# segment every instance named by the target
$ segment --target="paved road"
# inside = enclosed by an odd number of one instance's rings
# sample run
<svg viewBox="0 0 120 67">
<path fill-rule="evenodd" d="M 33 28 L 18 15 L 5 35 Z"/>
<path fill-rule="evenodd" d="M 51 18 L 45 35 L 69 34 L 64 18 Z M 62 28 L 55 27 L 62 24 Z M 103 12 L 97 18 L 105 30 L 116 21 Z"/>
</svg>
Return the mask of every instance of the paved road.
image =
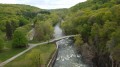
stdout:
<svg viewBox="0 0 120 67">
<path fill-rule="evenodd" d="M 66 38 L 74 37 L 75 36 L 79 36 L 77 35 L 68 35 L 70 36 L 65 36 L 58 38 L 52 39 L 48 41 L 40 43 L 34 44 L 27 44 L 30 46 L 25 50 L 23 51 L 9 59 L 1 63 L 0 62 L 0 67 L 2 67 L 6 64 L 10 62 L 18 57 L 22 55 L 33 48 L 39 45 L 50 43 L 60 40 Z"/>
</svg>

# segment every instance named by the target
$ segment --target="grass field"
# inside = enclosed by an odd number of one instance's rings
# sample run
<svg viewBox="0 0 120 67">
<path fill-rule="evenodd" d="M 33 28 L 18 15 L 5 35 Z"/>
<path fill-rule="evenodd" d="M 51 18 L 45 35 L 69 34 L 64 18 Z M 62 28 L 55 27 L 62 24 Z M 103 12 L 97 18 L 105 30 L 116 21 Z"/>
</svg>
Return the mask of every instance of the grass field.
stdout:
<svg viewBox="0 0 120 67">
<path fill-rule="evenodd" d="M 2 62 L 6 60 L 19 53 L 23 51 L 25 48 L 21 48 L 23 49 L 7 49 L 0 53 L 0 62 Z"/>
<path fill-rule="evenodd" d="M 17 49 L 13 48 L 12 47 L 12 40 L 7 40 L 6 37 L 6 33 L 5 32 L 1 32 L 0 30 L 0 37 L 3 41 L 3 47 L 1 52 L 0 50 L 0 63 L 8 59 L 21 52 L 27 48 L 15 48 Z M 30 24 L 28 24 L 22 27 L 25 28 L 26 33 L 29 32 L 30 29 L 32 28 Z"/>
<path fill-rule="evenodd" d="M 11 41 L 6 41 L 4 44 L 4 48 L 0 53 L 0 63 L 6 60 L 19 53 L 26 49 L 27 48 L 14 49 L 11 47 Z"/>
<path fill-rule="evenodd" d="M 29 51 L 21 56 L 17 58 L 11 62 L 5 65 L 5 67 L 41 67 L 39 66 L 44 67 L 45 67 L 52 55 L 56 49 L 56 48 L 55 44 L 44 44 L 46 45 L 41 45 L 34 48 Z"/>
</svg>

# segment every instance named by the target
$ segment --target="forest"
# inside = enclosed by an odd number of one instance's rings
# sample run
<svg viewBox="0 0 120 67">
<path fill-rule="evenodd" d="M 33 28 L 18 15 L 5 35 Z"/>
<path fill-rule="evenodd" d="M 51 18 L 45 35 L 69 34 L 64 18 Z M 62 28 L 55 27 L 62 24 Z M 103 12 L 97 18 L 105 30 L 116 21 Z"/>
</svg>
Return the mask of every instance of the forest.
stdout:
<svg viewBox="0 0 120 67">
<path fill-rule="evenodd" d="M 40 9 L 38 8 L 27 5 L 23 5 L 13 4 L 15 5 L 9 4 L 0 4 L 0 10 L 1 8 L 0 15 L 0 44 L 1 42 L 0 47 L 0 52 L 4 54 L 5 51 L 5 53 L 10 51 L 12 52 L 14 47 L 23 47 L 27 45 L 27 41 L 26 36 L 27 32 L 33 27 L 31 27 L 32 19 L 33 18 L 35 17 L 37 13 Z M 19 44 L 16 43 L 18 43 L 18 39 L 22 39 L 21 40 Z M 5 50 L 8 49 L 7 51 Z M 2 61 L 1 59 L 0 61 Z"/>
<path fill-rule="evenodd" d="M 77 52 L 82 55 L 83 61 L 93 67 L 120 67 L 120 0 L 87 0 L 87 1 L 79 3 L 72 7 L 68 9 L 61 9 L 47 10 L 38 8 L 33 6 L 20 4 L 0 4 L 0 54 L 0 62 L 2 62 L 15 55 L 28 48 L 29 47 L 28 43 L 36 43 L 45 41 L 49 40 L 53 38 L 54 30 L 54 26 L 62 21 L 63 21 L 60 25 L 65 35 L 80 35 L 73 38 L 74 42 L 74 48 L 75 46 Z M 37 53 L 38 52 L 43 53 L 43 55 L 45 59 L 45 61 L 37 60 L 40 61 L 44 64 L 39 63 L 35 64 L 36 63 L 30 65 L 38 65 L 34 67 L 39 67 L 40 64 L 44 65 L 49 61 L 47 60 L 46 59 L 46 55 L 48 60 L 49 59 L 51 58 L 47 56 L 48 55 L 51 56 L 56 49 L 54 44 L 52 42 L 52 45 L 46 45 L 42 47 L 44 48 L 39 49 L 39 47 L 34 48 L 33 51 L 27 52 L 30 54 L 25 54 L 18 59 L 22 61 L 17 63 L 19 63 L 19 65 L 23 64 L 20 62 L 24 61 L 28 66 L 29 64 L 30 63 L 26 63 L 30 60 L 31 57 L 36 59 L 36 57 L 33 53 Z M 32 41 L 28 39 L 27 35 L 29 31 L 34 28 L 35 33 Z M 22 59 L 27 56 L 28 56 L 27 61 L 21 60 L 20 58 L 22 58 Z M 10 63 L 5 67 L 9 67 Z M 45 50 L 49 50 L 49 54 L 47 51 Z M 38 59 L 42 59 L 38 57 L 37 57 Z M 15 60 L 14 63 L 18 60 Z M 37 62 L 35 59 L 34 61 Z M 37 49 L 38 51 L 35 50 Z M 41 52 L 44 51 L 46 52 Z M 24 67 L 24 63 L 23 66 Z"/>
<path fill-rule="evenodd" d="M 77 49 L 78 52 L 82 54 L 84 59 L 85 59 L 86 63 L 92 64 L 96 67 L 119 67 L 120 65 L 120 0 L 87 0 L 86 2 L 80 3 L 74 6 L 69 9 L 69 13 L 66 16 L 63 23 L 61 25 L 66 35 L 75 34 L 81 34 L 79 35 L 81 36 L 73 38 L 75 39 L 75 45 Z M 83 54 L 86 52 L 90 52 L 87 55 Z M 91 63 L 92 62 L 94 63 Z"/>
</svg>

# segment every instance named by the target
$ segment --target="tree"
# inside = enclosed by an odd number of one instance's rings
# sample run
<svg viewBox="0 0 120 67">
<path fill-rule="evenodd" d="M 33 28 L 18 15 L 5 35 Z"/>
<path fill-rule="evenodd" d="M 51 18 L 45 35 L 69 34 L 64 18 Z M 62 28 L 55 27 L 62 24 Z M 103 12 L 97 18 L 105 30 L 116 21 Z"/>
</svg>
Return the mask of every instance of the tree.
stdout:
<svg viewBox="0 0 120 67">
<path fill-rule="evenodd" d="M 120 61 L 120 44 L 116 46 L 115 46 L 111 53 L 112 53 L 112 56 L 114 60 L 119 61 Z"/>
<path fill-rule="evenodd" d="M 37 22 L 35 26 L 35 31 L 34 40 L 39 41 L 47 40 L 51 38 L 53 33 L 53 29 L 52 24 L 51 25 L 49 21 L 43 21 L 45 22 L 41 21 L 41 22 Z"/>
<path fill-rule="evenodd" d="M 116 0 L 116 3 L 119 4 L 120 4 L 120 0 Z"/>
<path fill-rule="evenodd" d="M 110 38 L 111 34 L 112 33 L 116 30 L 117 26 L 117 22 L 114 22 L 106 21 L 103 26 L 102 31 L 101 33 L 100 31 L 100 35 L 103 39 L 104 37 L 104 41 L 108 40 Z"/>
<path fill-rule="evenodd" d="M 11 23 L 7 21 L 6 24 L 6 35 L 8 40 L 12 39 L 12 35 L 13 31 L 12 28 Z"/>
<path fill-rule="evenodd" d="M 75 48 L 76 46 L 78 53 L 80 50 L 81 45 L 83 45 L 83 41 L 81 35 L 77 36 L 74 37 L 75 41 Z"/>
<path fill-rule="evenodd" d="M 80 30 L 82 37 L 84 41 L 84 42 L 88 42 L 88 40 L 90 33 L 91 29 L 89 25 L 88 24 L 84 24 L 82 27 L 82 29 Z"/>
<path fill-rule="evenodd" d="M 110 21 L 114 18 L 112 13 L 109 9 L 108 11 L 106 11 L 104 16 L 103 17 L 104 22 L 105 21 L 109 20 Z"/>
<path fill-rule="evenodd" d="M 21 18 L 20 18 L 19 22 L 19 26 L 21 26 L 25 25 L 29 23 L 29 21 L 23 17 Z"/>
<path fill-rule="evenodd" d="M 11 24 L 13 32 L 15 31 L 18 26 L 17 22 L 19 21 L 15 20 L 11 20 Z"/>
<path fill-rule="evenodd" d="M 44 34 L 43 25 L 40 21 L 40 23 L 37 22 L 35 25 L 35 31 L 34 40 L 36 41 L 40 41 L 44 40 Z"/>
<path fill-rule="evenodd" d="M 120 28 L 116 29 L 116 31 L 112 33 L 111 38 L 107 43 L 107 45 L 111 54 L 113 59 L 117 61 L 120 61 Z"/>
<path fill-rule="evenodd" d="M 120 4 L 120 0 L 111 0 L 113 3 Z"/>
<path fill-rule="evenodd" d="M 14 33 L 13 37 L 13 41 L 12 44 L 13 48 L 18 48 L 27 47 L 28 43 L 28 41 L 26 37 L 26 33 L 25 35 L 24 29 L 20 28 L 18 28 Z"/>
<path fill-rule="evenodd" d="M 1 52 L 4 46 L 3 43 L 3 39 L 0 38 L 0 52 Z"/>
<path fill-rule="evenodd" d="M 120 27 L 117 27 L 119 28 L 115 30 L 117 31 L 112 32 L 111 37 L 109 43 L 110 47 L 112 45 L 111 51 L 114 47 L 115 47 L 120 44 L 120 28 L 119 30 Z"/>
<path fill-rule="evenodd" d="M 100 28 L 98 24 L 96 23 L 94 23 L 91 29 L 91 34 L 92 38 L 95 38 L 93 37 L 98 38 L 100 30 Z"/>
<path fill-rule="evenodd" d="M 96 23 L 94 23 L 91 29 L 91 38 L 93 42 L 94 47 L 95 45 L 96 50 L 99 50 L 99 47 L 100 43 L 99 45 L 100 33 L 100 28 L 98 24 Z"/>
<path fill-rule="evenodd" d="M 93 2 L 98 3 L 102 3 L 103 4 L 111 0 L 93 0 Z"/>
<path fill-rule="evenodd" d="M 44 29 L 43 27 L 46 38 L 44 39 L 50 39 L 52 37 L 53 31 L 54 30 L 51 23 L 49 21 L 45 21 L 47 22 L 44 22 Z"/>
<path fill-rule="evenodd" d="M 30 59 L 30 60 L 35 67 L 41 67 L 42 60 L 40 51 L 37 49 L 36 49 L 32 51 L 26 55 L 26 58 L 29 59 Z"/>
<path fill-rule="evenodd" d="M 117 6 L 113 6 L 111 9 L 111 11 L 113 15 L 114 16 L 113 21 L 118 22 L 119 26 L 120 24 L 120 12 L 119 14 L 120 9 L 120 5 L 115 5 Z"/>
</svg>

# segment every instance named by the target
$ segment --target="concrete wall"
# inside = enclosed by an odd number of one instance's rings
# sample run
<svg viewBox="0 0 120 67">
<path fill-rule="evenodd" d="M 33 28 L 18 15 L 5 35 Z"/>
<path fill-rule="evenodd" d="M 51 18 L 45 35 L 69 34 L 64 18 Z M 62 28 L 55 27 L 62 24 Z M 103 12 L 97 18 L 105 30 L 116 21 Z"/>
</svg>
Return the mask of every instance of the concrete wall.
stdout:
<svg viewBox="0 0 120 67">
<path fill-rule="evenodd" d="M 56 60 L 58 53 L 58 45 L 56 43 L 56 50 L 52 56 L 52 57 L 49 62 L 48 61 L 47 67 L 53 67 L 54 64 Z"/>
</svg>

